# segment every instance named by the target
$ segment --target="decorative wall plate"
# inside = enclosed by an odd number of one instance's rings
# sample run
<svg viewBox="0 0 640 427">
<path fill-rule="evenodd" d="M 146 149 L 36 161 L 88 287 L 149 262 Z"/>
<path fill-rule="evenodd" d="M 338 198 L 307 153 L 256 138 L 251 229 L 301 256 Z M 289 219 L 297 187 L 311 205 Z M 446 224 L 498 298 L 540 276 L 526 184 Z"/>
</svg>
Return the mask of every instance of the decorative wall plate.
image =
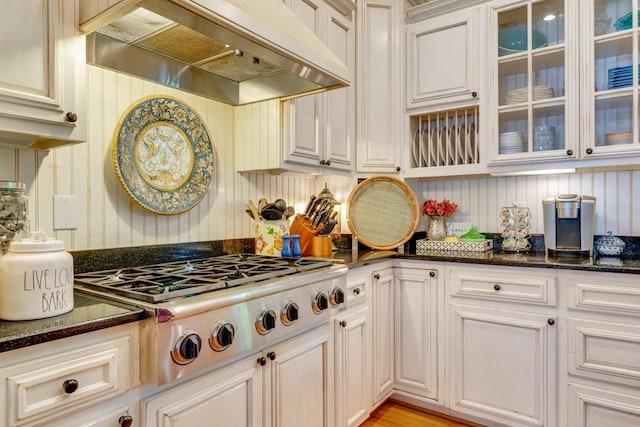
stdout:
<svg viewBox="0 0 640 427">
<path fill-rule="evenodd" d="M 199 115 L 181 100 L 165 95 L 142 98 L 130 106 L 121 117 L 114 133 L 112 144 L 112 153 L 114 169 L 123 187 L 132 198 L 144 208 L 159 214 L 172 215 L 187 211 L 197 205 L 208 191 L 214 170 L 214 156 L 212 143 L 206 127 Z"/>
</svg>

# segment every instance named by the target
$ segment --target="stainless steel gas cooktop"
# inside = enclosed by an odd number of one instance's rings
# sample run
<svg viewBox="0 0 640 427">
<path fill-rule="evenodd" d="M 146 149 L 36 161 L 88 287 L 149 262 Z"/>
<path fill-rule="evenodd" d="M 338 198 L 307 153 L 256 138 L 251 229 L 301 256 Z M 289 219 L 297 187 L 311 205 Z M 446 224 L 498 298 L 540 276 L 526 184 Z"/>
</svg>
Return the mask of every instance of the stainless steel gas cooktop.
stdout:
<svg viewBox="0 0 640 427">
<path fill-rule="evenodd" d="M 185 261 L 179 261 L 146 266 L 85 273 L 76 275 L 75 282 L 83 286 L 137 300 L 155 303 L 191 296 L 207 292 L 235 287 L 289 275 L 294 273 L 314 270 L 333 265 L 330 260 L 311 258 L 278 258 L 249 254 L 236 254 Z"/>
</svg>

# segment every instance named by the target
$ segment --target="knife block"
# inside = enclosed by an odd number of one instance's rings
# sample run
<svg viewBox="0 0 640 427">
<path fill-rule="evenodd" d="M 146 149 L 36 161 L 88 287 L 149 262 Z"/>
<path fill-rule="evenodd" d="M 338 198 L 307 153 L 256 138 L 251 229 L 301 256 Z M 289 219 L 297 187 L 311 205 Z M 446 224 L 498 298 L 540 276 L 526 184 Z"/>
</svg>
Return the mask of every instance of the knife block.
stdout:
<svg viewBox="0 0 640 427">
<path fill-rule="evenodd" d="M 321 230 L 321 227 L 313 227 L 310 222 L 310 220 L 303 215 L 297 214 L 294 218 L 290 226 L 289 231 L 289 235 L 297 234 L 301 237 L 299 238 L 301 252 L 303 256 L 312 256 L 313 249 L 312 244 L 313 238 L 317 236 Z"/>
</svg>

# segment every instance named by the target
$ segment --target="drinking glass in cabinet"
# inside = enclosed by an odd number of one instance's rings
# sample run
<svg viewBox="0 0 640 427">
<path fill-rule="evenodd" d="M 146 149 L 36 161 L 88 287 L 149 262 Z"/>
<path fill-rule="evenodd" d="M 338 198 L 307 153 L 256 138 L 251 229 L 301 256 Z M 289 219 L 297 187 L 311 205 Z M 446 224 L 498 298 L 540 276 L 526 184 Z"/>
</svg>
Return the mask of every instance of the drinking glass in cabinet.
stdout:
<svg viewBox="0 0 640 427">
<path fill-rule="evenodd" d="M 533 151 L 544 151 L 561 149 L 565 149 L 565 142 L 564 138 L 565 132 L 565 108 L 563 104 L 552 104 L 548 105 L 536 106 L 533 110 Z"/>
</svg>

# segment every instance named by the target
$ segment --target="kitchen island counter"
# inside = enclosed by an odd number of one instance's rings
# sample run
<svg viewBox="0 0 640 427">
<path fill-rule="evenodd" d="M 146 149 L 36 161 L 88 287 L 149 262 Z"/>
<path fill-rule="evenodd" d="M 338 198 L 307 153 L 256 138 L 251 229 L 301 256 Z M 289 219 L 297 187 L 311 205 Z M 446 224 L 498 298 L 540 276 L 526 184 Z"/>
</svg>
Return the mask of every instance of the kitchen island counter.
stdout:
<svg viewBox="0 0 640 427">
<path fill-rule="evenodd" d="M 146 315 L 145 310 L 115 302 L 103 300 L 76 290 L 74 294 L 74 309 L 67 313 L 52 317 L 42 319 L 19 321 L 8 321 L 0 320 L 0 353 L 24 347 L 67 337 L 145 319 Z"/>
</svg>

